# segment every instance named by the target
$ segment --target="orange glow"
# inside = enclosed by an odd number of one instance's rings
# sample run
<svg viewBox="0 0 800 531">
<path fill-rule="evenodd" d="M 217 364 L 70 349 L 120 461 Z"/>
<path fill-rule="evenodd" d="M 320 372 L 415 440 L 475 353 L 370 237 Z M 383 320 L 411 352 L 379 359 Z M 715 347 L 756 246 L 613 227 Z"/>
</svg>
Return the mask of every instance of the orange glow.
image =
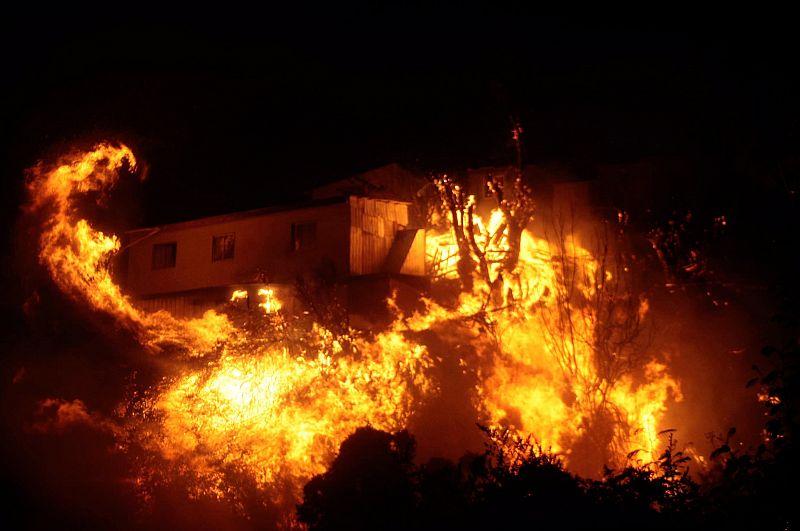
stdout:
<svg viewBox="0 0 800 531">
<path fill-rule="evenodd" d="M 489 279 L 477 279 L 473 293 L 461 293 L 459 307 L 451 311 L 429 301 L 427 311 L 405 322 L 419 331 L 441 323 L 479 314 L 494 337 L 485 332 L 477 334 L 471 341 L 491 353 L 487 363 L 480 368 L 480 382 L 476 390 L 478 405 L 486 414 L 491 426 L 513 429 L 522 437 L 532 434 L 544 447 L 563 454 L 569 466 L 573 443 L 599 427 L 592 422 L 602 414 L 610 414 L 617 418 L 607 454 L 610 464 L 623 465 L 631 451 L 642 464 L 654 461 L 662 448 L 657 433 L 665 428 L 661 424 L 670 402 L 682 400 L 679 382 L 670 376 L 666 365 L 658 362 L 654 354 L 647 354 L 638 378 L 627 372 L 611 379 L 600 374 L 598 361 L 603 345 L 598 344 L 598 314 L 587 301 L 603 301 L 600 289 L 607 289 L 615 276 L 570 234 L 560 243 L 537 238 L 526 230 L 522 235 L 519 263 L 511 274 L 501 271 L 502 258 L 509 245 L 502 212 L 494 209 L 488 224 L 476 217 L 476 243 L 485 254 L 489 267 Z M 447 256 L 437 264 L 438 278 L 457 278 L 458 248 L 451 232 L 428 236 L 428 256 Z M 643 321 L 649 308 L 647 300 L 641 299 L 629 319 Z M 501 274 L 506 276 L 501 293 L 491 292 Z"/>
</svg>

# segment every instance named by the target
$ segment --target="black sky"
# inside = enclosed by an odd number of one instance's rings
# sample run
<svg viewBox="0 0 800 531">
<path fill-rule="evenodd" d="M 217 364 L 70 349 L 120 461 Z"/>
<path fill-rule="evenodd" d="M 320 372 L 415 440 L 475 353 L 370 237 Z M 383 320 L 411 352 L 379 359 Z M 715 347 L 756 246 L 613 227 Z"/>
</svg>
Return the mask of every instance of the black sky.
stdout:
<svg viewBox="0 0 800 531">
<path fill-rule="evenodd" d="M 199 11 L 175 13 L 46 11 L 3 19 L 2 164 L 6 222 L 12 220 L 20 197 L 23 168 L 72 144 L 115 138 L 129 143 L 150 168 L 148 179 L 130 202 L 142 205 L 131 223 L 148 225 L 291 200 L 312 185 L 394 161 L 428 170 L 511 162 L 510 119 L 517 116 L 525 128 L 525 158 L 533 162 L 554 162 L 575 167 L 589 176 L 598 163 L 676 156 L 710 164 L 709 187 L 748 173 L 749 166 L 790 160 L 797 153 L 798 83 L 791 25 L 777 17 L 742 16 L 695 19 L 672 15 L 636 19 L 536 18 L 521 12 L 482 9 L 372 8 L 359 10 L 319 11 Z"/>
</svg>

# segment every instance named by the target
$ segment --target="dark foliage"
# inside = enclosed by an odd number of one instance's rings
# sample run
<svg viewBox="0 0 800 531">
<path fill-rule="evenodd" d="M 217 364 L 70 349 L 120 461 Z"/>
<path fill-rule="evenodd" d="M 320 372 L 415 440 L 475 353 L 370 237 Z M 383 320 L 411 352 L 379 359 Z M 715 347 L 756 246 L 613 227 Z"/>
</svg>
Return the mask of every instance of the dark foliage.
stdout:
<svg viewBox="0 0 800 531">
<path fill-rule="evenodd" d="M 413 520 L 415 501 L 411 460 L 414 454 L 414 441 L 405 431 L 394 435 L 369 428 L 360 428 L 341 445 L 339 456 L 325 474 L 313 478 L 304 488 L 304 503 L 297 508 L 298 519 L 314 529 L 411 529 Z"/>
<path fill-rule="evenodd" d="M 477 455 L 466 455 L 457 463 L 437 459 L 420 466 L 412 465 L 414 441 L 405 431 L 394 435 L 363 427 L 343 443 L 340 454 L 328 472 L 312 479 L 305 487 L 305 500 L 298 508 L 298 520 L 315 529 L 508 529 L 524 523 L 526 527 L 546 529 L 627 529 L 689 527 L 697 513 L 695 506 L 697 486 L 688 476 L 685 464 L 687 459 L 670 444 L 658 463 L 649 468 L 629 468 L 619 472 L 608 471 L 603 479 L 595 481 L 582 479 L 567 472 L 559 458 L 529 439 L 519 439 L 506 432 L 482 428 L 487 436 L 486 451 Z"/>
<path fill-rule="evenodd" d="M 734 443 L 735 429 L 731 429 L 725 438 L 717 437 L 717 448 L 710 454 L 713 462 L 705 480 L 708 487 L 703 497 L 709 522 L 712 526 L 757 529 L 792 529 L 800 520 L 797 502 L 797 475 L 800 468 L 797 452 L 798 430 L 798 386 L 800 382 L 800 337 L 797 317 L 799 313 L 796 304 L 786 303 L 774 320 L 783 325 L 785 336 L 780 347 L 767 346 L 762 350 L 768 370 L 754 364 L 756 376 L 747 382 L 747 386 L 758 390 L 759 399 L 764 403 L 766 419 L 763 431 L 763 442 L 756 449 L 744 450 Z"/>
</svg>

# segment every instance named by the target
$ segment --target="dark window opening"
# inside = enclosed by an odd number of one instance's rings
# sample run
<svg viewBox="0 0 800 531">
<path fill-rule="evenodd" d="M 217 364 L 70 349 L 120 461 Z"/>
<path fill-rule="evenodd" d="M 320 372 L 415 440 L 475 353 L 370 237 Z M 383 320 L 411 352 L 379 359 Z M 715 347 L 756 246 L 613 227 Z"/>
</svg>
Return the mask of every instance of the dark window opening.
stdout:
<svg viewBox="0 0 800 531">
<path fill-rule="evenodd" d="M 176 266 L 177 244 L 176 242 L 171 242 L 169 243 L 153 244 L 152 263 L 152 269 L 159 269 L 172 268 Z"/>
<path fill-rule="evenodd" d="M 212 237 L 212 261 L 230 260 L 234 258 L 235 235 L 231 233 Z"/>
<path fill-rule="evenodd" d="M 495 195 L 492 191 L 492 181 L 493 177 L 489 174 L 483 181 L 483 199 L 487 199 Z"/>
<path fill-rule="evenodd" d="M 292 224 L 291 231 L 292 250 L 297 251 L 311 248 L 316 244 L 317 232 L 317 227 L 316 223 L 302 223 L 298 224 Z"/>
</svg>

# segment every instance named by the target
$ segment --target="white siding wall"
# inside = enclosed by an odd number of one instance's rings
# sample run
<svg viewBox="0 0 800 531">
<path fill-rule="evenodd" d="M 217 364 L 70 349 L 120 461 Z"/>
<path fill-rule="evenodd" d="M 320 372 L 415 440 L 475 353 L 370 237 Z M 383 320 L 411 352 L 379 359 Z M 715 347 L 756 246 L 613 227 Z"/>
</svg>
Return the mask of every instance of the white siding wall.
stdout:
<svg viewBox="0 0 800 531">
<path fill-rule="evenodd" d="M 127 290 L 138 296 L 185 291 L 210 287 L 259 282 L 290 282 L 295 274 L 305 269 L 313 269 L 323 263 L 334 268 L 337 276 L 343 277 L 348 275 L 348 238 L 349 204 L 343 203 L 284 211 L 205 224 L 201 223 L 171 226 L 128 248 Z M 291 228 L 293 223 L 316 223 L 316 244 L 307 250 L 293 251 L 291 244 Z M 176 267 L 152 270 L 153 244 L 177 242 Z M 235 233 L 234 259 L 211 262 L 212 236 Z"/>
</svg>

